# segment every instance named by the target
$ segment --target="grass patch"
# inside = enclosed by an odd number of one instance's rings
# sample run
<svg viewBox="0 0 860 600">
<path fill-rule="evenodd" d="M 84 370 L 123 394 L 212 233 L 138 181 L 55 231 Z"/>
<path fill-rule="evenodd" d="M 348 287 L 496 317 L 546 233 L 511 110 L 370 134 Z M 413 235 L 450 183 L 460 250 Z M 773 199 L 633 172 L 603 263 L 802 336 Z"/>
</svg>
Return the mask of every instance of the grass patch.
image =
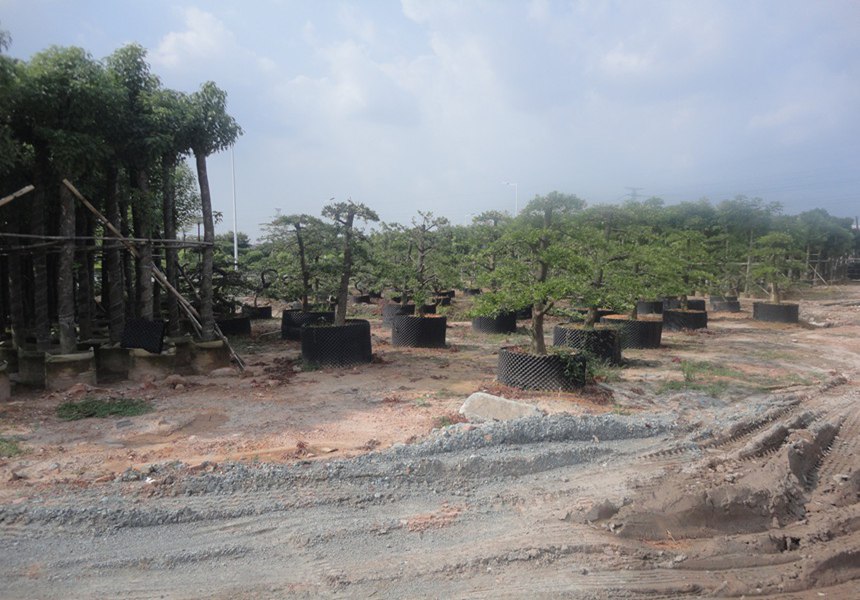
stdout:
<svg viewBox="0 0 860 600">
<path fill-rule="evenodd" d="M 17 441 L 6 438 L 0 437 L 0 457 L 5 458 L 13 457 L 23 453 L 23 451 L 20 447 Z"/>
<path fill-rule="evenodd" d="M 683 377 L 683 381 L 666 381 L 659 386 L 658 393 L 662 394 L 667 392 L 688 391 L 697 391 L 705 393 L 713 397 L 718 397 L 725 393 L 730 384 L 730 380 L 734 380 L 743 387 L 749 387 L 749 376 L 743 372 L 710 362 L 704 361 L 694 361 L 682 360 L 680 364 L 681 373 Z"/>
<path fill-rule="evenodd" d="M 153 408 L 150 402 L 142 399 L 126 398 L 111 398 L 103 399 L 87 397 L 78 402 L 69 401 L 57 406 L 56 415 L 63 420 L 70 421 L 88 418 L 104 418 L 114 416 L 135 416 L 151 412 Z"/>
</svg>

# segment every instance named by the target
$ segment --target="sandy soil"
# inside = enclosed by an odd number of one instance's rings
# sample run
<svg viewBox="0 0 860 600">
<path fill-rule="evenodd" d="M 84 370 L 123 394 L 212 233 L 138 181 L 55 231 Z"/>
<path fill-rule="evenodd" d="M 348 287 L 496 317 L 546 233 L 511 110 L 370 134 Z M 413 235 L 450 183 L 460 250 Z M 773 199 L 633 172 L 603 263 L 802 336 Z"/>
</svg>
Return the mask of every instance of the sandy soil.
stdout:
<svg viewBox="0 0 860 600">
<path fill-rule="evenodd" d="M 712 313 L 708 331 L 666 334 L 659 350 L 625 351 L 626 367 L 604 372 L 600 383 L 577 394 L 537 394 L 505 389 L 492 382 L 498 346 L 526 341 L 525 335 L 491 336 L 471 333 L 467 322 L 452 322 L 446 351 L 390 348 L 387 331 L 374 322 L 375 363 L 358 369 L 297 372 L 298 344 L 278 340 L 276 321 L 256 323 L 254 337 L 235 344 L 250 366 L 248 372 L 46 394 L 19 394 L 0 408 L 0 436 L 18 440 L 25 453 L 0 462 L 0 594 L 4 597 L 485 597 L 685 597 L 692 596 L 855 597 L 860 575 L 860 415 L 857 373 L 860 362 L 860 286 L 813 289 L 801 303 L 802 326 L 752 322 L 747 301 L 739 314 Z M 551 415 L 511 443 L 488 425 L 449 424 L 466 395 L 481 389 L 534 403 Z M 88 395 L 150 398 L 156 411 L 132 418 L 62 422 L 54 414 L 59 403 Z M 540 435 L 566 414 L 607 423 L 582 438 L 546 439 Z M 618 429 L 629 421 L 655 431 L 618 437 Z"/>
</svg>

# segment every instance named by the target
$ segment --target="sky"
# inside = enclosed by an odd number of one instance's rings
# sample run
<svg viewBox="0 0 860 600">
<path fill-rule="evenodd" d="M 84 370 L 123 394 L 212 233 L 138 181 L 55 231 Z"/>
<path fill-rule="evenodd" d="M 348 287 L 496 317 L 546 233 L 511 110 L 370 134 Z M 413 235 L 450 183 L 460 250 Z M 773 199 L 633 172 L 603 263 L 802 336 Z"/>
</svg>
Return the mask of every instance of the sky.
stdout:
<svg viewBox="0 0 860 600">
<path fill-rule="evenodd" d="M 13 36 L 9 54 L 24 59 L 52 45 L 80 46 L 99 60 L 132 41 L 147 47 L 150 65 L 165 87 L 191 92 L 210 79 L 228 93 L 228 109 L 245 131 L 234 147 L 209 159 L 214 208 L 225 213 L 219 231 L 232 231 L 232 200 L 235 181 L 238 229 L 254 237 L 278 214 L 318 214 L 330 198 L 359 201 L 376 210 L 384 221 L 408 223 L 421 209 L 462 224 L 485 210 L 520 210 L 532 197 L 556 190 L 577 195 L 594 205 L 657 196 L 670 203 L 707 198 L 714 202 L 742 195 L 780 202 L 789 214 L 820 207 L 837 216 L 860 215 L 860 2 L 853 0 L 628 0 L 624 1 L 500 0 L 247 0 L 240 2 L 221 0 L 0 0 L 0 26 Z"/>
</svg>

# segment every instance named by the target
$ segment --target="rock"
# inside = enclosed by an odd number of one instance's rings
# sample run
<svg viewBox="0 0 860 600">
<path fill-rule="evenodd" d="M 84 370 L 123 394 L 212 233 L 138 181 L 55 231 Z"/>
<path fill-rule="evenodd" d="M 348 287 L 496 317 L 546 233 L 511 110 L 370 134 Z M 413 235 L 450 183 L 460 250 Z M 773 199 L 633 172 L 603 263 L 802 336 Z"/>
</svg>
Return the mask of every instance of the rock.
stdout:
<svg viewBox="0 0 860 600">
<path fill-rule="evenodd" d="M 180 375 L 176 374 L 172 374 L 167 376 L 164 380 L 164 384 L 171 386 L 185 385 L 187 382 L 185 378 Z"/>
<path fill-rule="evenodd" d="M 464 415 L 469 421 L 476 422 L 492 421 L 496 420 L 501 421 L 528 417 L 543 416 L 544 412 L 533 405 L 514 401 L 482 392 L 476 392 L 467 398 L 459 410 L 460 414 Z"/>
<path fill-rule="evenodd" d="M 210 377 L 232 377 L 236 375 L 236 370 L 232 367 L 222 367 L 212 370 L 209 374 Z"/>
</svg>

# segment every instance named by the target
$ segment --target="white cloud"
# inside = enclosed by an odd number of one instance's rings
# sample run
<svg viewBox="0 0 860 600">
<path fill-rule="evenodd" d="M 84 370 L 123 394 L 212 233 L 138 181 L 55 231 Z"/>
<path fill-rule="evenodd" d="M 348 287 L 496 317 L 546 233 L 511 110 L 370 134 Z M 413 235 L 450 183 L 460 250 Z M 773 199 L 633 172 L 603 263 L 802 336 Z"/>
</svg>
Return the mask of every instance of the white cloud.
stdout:
<svg viewBox="0 0 860 600">
<path fill-rule="evenodd" d="M 621 42 L 603 56 L 601 61 L 601 65 L 604 71 L 609 75 L 614 77 L 621 76 L 639 76 L 646 75 L 653 67 L 653 59 L 651 53 L 635 52 L 626 49 L 624 43 Z"/>
<path fill-rule="evenodd" d="M 235 36 L 212 14 L 193 7 L 184 9 L 184 19 L 186 30 L 178 32 L 170 32 L 164 36 L 153 54 L 153 61 L 161 65 L 174 68 L 179 66 L 186 60 L 194 60 L 206 58 L 210 59 L 220 57 L 236 45 Z"/>
</svg>

